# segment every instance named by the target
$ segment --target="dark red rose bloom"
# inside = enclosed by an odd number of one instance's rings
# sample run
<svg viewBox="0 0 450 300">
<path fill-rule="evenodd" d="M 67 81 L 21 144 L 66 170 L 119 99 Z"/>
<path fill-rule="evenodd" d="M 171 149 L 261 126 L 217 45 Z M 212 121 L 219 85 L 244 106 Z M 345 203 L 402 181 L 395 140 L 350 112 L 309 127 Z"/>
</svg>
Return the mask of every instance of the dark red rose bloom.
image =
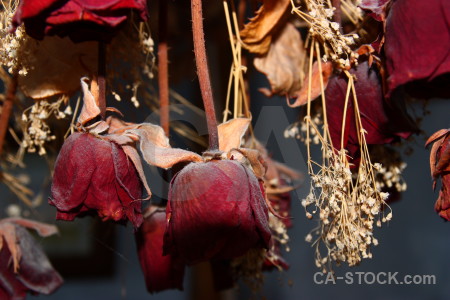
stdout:
<svg viewBox="0 0 450 300">
<path fill-rule="evenodd" d="M 355 68 L 350 69 L 350 73 L 356 76 L 355 85 L 356 94 L 362 122 L 362 127 L 368 132 L 365 136 L 367 144 L 384 144 L 391 143 L 401 138 L 408 138 L 416 129 L 414 124 L 406 114 L 405 108 L 401 106 L 401 101 L 392 99 L 388 101 L 384 99 L 379 75 L 374 66 L 370 67 L 366 61 Z M 330 134 L 335 148 L 340 149 L 343 114 L 345 100 L 348 80 L 343 73 L 339 76 L 335 76 L 331 79 L 325 92 L 326 97 L 327 113 Z M 348 150 L 351 157 L 355 158 L 359 157 L 359 148 L 358 133 L 356 129 L 356 125 L 353 101 L 353 97 L 351 96 L 348 103 L 344 136 L 344 148 Z"/>
<path fill-rule="evenodd" d="M 172 181 L 169 193 L 169 201 L 167 207 L 167 218 L 168 222 L 164 239 L 164 253 L 179 255 L 188 265 L 211 259 L 229 259 L 244 255 L 250 248 L 268 247 L 271 236 L 268 221 L 268 210 L 261 186 L 253 172 L 239 162 L 228 160 L 212 161 L 204 163 L 191 163 L 179 172 Z"/>
<path fill-rule="evenodd" d="M 85 133 L 74 133 L 64 143 L 56 161 L 49 203 L 58 209 L 56 219 L 67 220 L 73 220 L 76 216 L 96 212 L 104 220 L 124 221 L 127 219 L 131 221 L 135 227 L 139 227 L 143 220 L 141 212 L 142 188 L 142 183 L 134 165 L 124 152 L 121 146 L 113 142 L 99 138 L 91 134 Z"/>
<path fill-rule="evenodd" d="M 436 182 L 440 177 L 442 184 L 438 199 L 435 204 L 435 210 L 441 217 L 447 221 L 450 221 L 450 129 L 442 129 L 432 135 L 428 140 L 426 144 L 434 143 L 431 150 L 430 157 L 430 162 L 431 174 L 433 178 L 433 188 L 436 184 Z"/>
<path fill-rule="evenodd" d="M 70 36 L 74 41 L 97 40 L 108 40 L 125 21 L 132 11 L 136 12 L 143 21 L 147 19 L 147 0 L 46 0 L 42 1 L 30 0 L 20 0 L 17 10 L 13 18 L 13 25 L 15 28 L 24 22 L 27 34 L 36 39 L 41 39 L 46 35 L 57 35 L 61 37 Z"/>
<path fill-rule="evenodd" d="M 53 292 L 62 285 L 63 280 L 57 271 L 55 271 L 43 251 L 41 247 L 28 232 L 27 230 L 20 226 L 13 224 L 9 229 L 14 231 L 14 238 L 16 251 L 20 251 L 20 257 L 17 272 L 14 271 L 13 257 L 9 248 L 8 242 L 6 238 L 0 236 L 2 240 L 2 245 L 0 253 L 0 299 L 5 300 L 22 300 L 26 298 L 27 293 L 35 294 L 49 294 Z"/>
<path fill-rule="evenodd" d="M 147 289 L 150 293 L 162 291 L 168 289 L 183 289 L 183 281 L 185 265 L 178 259 L 171 255 L 163 256 L 163 239 L 166 226 L 166 216 L 165 209 L 161 210 L 152 207 L 152 211 L 149 211 L 149 215 L 145 217 L 143 224 L 135 234 L 140 264 L 143 271 L 146 283 Z"/>
<path fill-rule="evenodd" d="M 450 44 L 449 22 L 450 18 L 450 0 L 432 0 L 428 1 L 416 0 L 395 0 L 392 4 L 386 20 L 385 42 L 384 46 L 388 76 L 389 90 L 391 94 L 399 86 L 413 82 L 408 88 L 413 87 L 414 96 L 442 95 L 441 91 L 445 91 L 445 95 L 449 95 L 448 88 L 449 76 L 439 78 L 450 71 L 450 53 L 448 49 Z"/>
</svg>

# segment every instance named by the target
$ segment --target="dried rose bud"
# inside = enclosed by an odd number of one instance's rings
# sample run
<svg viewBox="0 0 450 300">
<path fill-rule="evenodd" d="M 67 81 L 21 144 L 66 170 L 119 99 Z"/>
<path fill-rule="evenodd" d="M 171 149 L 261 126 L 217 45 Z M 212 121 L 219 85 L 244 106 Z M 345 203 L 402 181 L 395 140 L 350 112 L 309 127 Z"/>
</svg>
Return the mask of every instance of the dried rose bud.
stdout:
<svg viewBox="0 0 450 300">
<path fill-rule="evenodd" d="M 95 40 L 103 40 L 111 38 L 117 30 L 124 22 L 133 10 L 138 13 L 142 20 L 146 20 L 147 16 L 147 1 L 143 0 L 48 0 L 44 1 L 28 0 L 20 0 L 18 7 L 13 18 L 13 26 L 16 28 L 24 22 L 27 34 L 34 38 L 41 39 L 46 35 L 57 35 L 61 37 L 68 36 L 76 41 Z"/>
<path fill-rule="evenodd" d="M 179 255 L 188 265 L 211 259 L 229 259 L 244 255 L 250 248 L 268 247 L 271 236 L 268 221 L 268 210 L 263 193 L 263 189 L 255 176 L 249 169 L 238 162 L 230 160 L 213 160 L 206 163 L 192 163 L 187 166 L 176 175 L 171 183 L 167 208 L 167 216 L 168 222 L 164 239 L 164 253 Z"/>
<path fill-rule="evenodd" d="M 0 299 L 5 300 L 22 300 L 26 298 L 27 293 L 36 294 L 49 294 L 53 292 L 62 285 L 63 280 L 57 271 L 54 270 L 48 259 L 40 246 L 28 232 L 24 227 L 28 227 L 37 231 L 39 235 L 44 236 L 52 235 L 57 232 L 56 227 L 28 220 L 17 218 L 5 219 L 0 221 Z"/>
<path fill-rule="evenodd" d="M 183 289 L 183 281 L 185 265 L 178 259 L 171 255 L 163 256 L 163 238 L 166 226 L 166 214 L 164 209 L 162 211 L 152 207 L 145 219 L 143 224 L 135 234 L 140 264 L 143 271 L 146 283 L 147 289 L 150 293 L 162 291 L 168 289 Z"/>
<path fill-rule="evenodd" d="M 103 220 L 125 221 L 127 219 L 131 221 L 135 227 L 139 227 L 143 220 L 141 212 L 142 183 L 134 165 L 124 152 L 121 146 L 111 141 L 105 140 L 88 133 L 73 133 L 65 142 L 61 149 L 56 162 L 49 204 L 54 205 L 58 210 L 56 218 L 63 220 L 73 220 L 77 216 L 82 216 L 96 211 Z"/>
</svg>

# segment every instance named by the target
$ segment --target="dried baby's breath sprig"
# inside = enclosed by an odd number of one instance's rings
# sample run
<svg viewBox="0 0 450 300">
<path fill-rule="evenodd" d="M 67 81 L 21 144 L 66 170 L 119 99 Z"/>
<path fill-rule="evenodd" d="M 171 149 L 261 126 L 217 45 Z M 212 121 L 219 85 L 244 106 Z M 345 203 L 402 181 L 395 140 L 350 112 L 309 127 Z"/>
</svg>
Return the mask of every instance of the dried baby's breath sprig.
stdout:
<svg viewBox="0 0 450 300">
<path fill-rule="evenodd" d="M 20 147 L 27 150 L 28 152 L 33 153 L 37 151 L 40 155 L 46 155 L 45 145 L 46 143 L 56 139 L 56 136 L 52 134 L 50 127 L 47 123 L 47 121 L 52 115 L 57 119 L 62 119 L 73 113 L 69 104 L 62 112 L 60 109 L 63 103 L 69 102 L 67 96 L 63 96 L 54 102 L 49 102 L 45 100 L 36 101 L 35 104 L 24 110 L 22 114 L 23 128 L 23 133 L 24 135 Z"/>
<path fill-rule="evenodd" d="M 14 34 L 10 34 L 10 25 L 19 1 L 17 0 L 1 0 L 0 17 L 0 64 L 11 74 L 27 75 L 28 70 L 26 59 L 28 56 L 26 47 L 22 47 L 29 38 L 26 34 L 23 26 L 18 27 Z"/>
<path fill-rule="evenodd" d="M 295 138 L 300 140 L 306 144 L 306 139 L 307 123 L 299 121 L 292 124 L 284 131 L 284 138 Z M 321 112 L 317 112 L 311 119 L 315 126 L 310 128 L 310 139 L 313 144 L 318 145 L 320 141 L 318 134 L 314 128 L 320 128 L 323 124 Z"/>
<path fill-rule="evenodd" d="M 308 24 L 310 37 L 319 42 L 324 46 L 325 52 L 323 59 L 326 60 L 329 58 L 336 63 L 342 68 L 349 69 L 352 62 L 356 61 L 358 54 L 352 51 L 351 46 L 355 45 L 355 41 L 360 37 L 356 34 L 342 34 L 340 30 L 340 24 L 331 20 L 334 14 L 334 8 L 327 2 L 323 0 L 310 0 L 306 1 L 307 12 L 302 11 L 299 7 L 295 6 L 294 1 L 291 0 L 292 12 L 296 14 Z"/>
<path fill-rule="evenodd" d="M 306 129 L 307 163 L 311 180 L 310 193 L 302 202 L 308 219 L 312 219 L 315 214 L 319 216 L 319 226 L 306 236 L 305 240 L 313 243 L 315 247 L 315 264 L 325 272 L 332 269 L 333 262 L 339 264 L 345 262 L 350 266 L 355 266 L 364 258 L 371 258 L 370 245 L 378 245 L 378 240 L 373 237 L 374 224 L 389 221 L 392 217 L 392 212 L 382 217 L 388 194 L 381 192 L 377 186 L 376 177 L 377 170 L 381 168 L 380 164 L 372 164 L 365 137 L 366 132 L 362 125 L 353 77 L 349 72 L 345 71 L 348 81 L 341 134 L 340 151 L 332 143 L 328 127 L 325 96 L 323 84 L 321 86 L 322 91 L 323 127 L 321 131 L 311 117 L 311 78 L 309 82 L 307 112 L 305 119 Z M 344 146 L 344 138 L 346 114 L 349 101 L 352 101 L 355 112 L 355 121 L 361 155 L 358 168 L 352 170 Z M 317 162 L 312 159 L 310 148 L 312 131 L 319 139 L 322 151 L 322 162 Z M 315 49 L 321 77 L 321 60 L 319 44 L 313 40 L 310 50 L 310 74 L 312 69 L 313 55 Z"/>
</svg>

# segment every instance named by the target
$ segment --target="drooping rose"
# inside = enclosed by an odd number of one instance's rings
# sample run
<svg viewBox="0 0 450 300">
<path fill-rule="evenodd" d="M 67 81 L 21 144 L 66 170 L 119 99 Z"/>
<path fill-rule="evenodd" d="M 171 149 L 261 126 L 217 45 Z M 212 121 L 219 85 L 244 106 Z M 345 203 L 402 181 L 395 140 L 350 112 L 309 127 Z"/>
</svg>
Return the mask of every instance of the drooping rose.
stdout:
<svg viewBox="0 0 450 300">
<path fill-rule="evenodd" d="M 56 227 L 33 221 L 17 218 L 0 220 L 0 299 L 5 300 L 22 300 L 26 298 L 27 293 L 35 294 L 50 294 L 62 285 L 63 280 L 57 271 L 54 270 L 48 259 L 40 246 L 28 232 L 24 227 L 26 227 L 36 230 L 42 236 L 48 236 L 57 232 Z"/>
<path fill-rule="evenodd" d="M 142 184 L 135 167 L 124 152 L 121 146 L 111 141 L 105 140 L 88 133 L 74 133 L 65 141 L 56 161 L 52 187 L 49 203 L 58 209 L 57 219 L 72 221 L 78 215 L 95 212 L 104 220 L 112 220 L 117 221 L 130 220 L 135 227 L 139 227 L 143 220 L 141 212 Z"/>
<path fill-rule="evenodd" d="M 448 30 L 450 15 L 450 1 L 442 0 L 423 1 L 419 0 L 395 0 L 392 4 L 386 19 L 385 41 L 384 46 L 388 78 L 389 94 L 402 85 L 406 85 L 407 89 L 415 96 L 423 97 L 440 96 L 449 96 L 447 86 L 449 81 L 450 63 L 450 55 L 448 48 L 450 41 L 450 35 Z"/>
<path fill-rule="evenodd" d="M 246 167 L 238 162 L 230 160 L 213 160 L 205 163 L 191 163 L 175 175 L 171 183 L 167 208 L 167 227 L 164 239 L 164 253 L 179 255 L 186 263 L 191 264 L 211 259 L 229 259 L 244 255 L 250 248 L 268 247 L 271 235 L 268 223 L 268 211 L 261 186 L 254 174 Z"/>
<path fill-rule="evenodd" d="M 24 22 L 26 33 L 35 39 L 42 39 L 46 35 L 57 35 L 61 37 L 68 36 L 75 41 L 96 40 L 109 40 L 133 11 L 137 13 L 142 21 L 147 19 L 147 0 L 47 0 L 43 1 L 29 0 L 20 0 L 18 7 L 13 18 L 13 25 L 15 28 Z"/>
<path fill-rule="evenodd" d="M 384 98 L 379 75 L 373 64 L 370 68 L 367 62 L 363 62 L 356 67 L 351 69 L 350 73 L 355 76 L 355 89 L 363 128 L 366 132 L 365 137 L 367 144 L 384 144 L 391 143 L 402 138 L 408 138 L 416 129 L 414 124 L 406 114 L 406 110 L 402 105 L 401 99 L 392 99 L 388 101 Z M 345 132 L 342 133 L 342 126 L 345 100 L 348 83 L 347 77 L 343 74 L 331 78 L 325 93 L 326 97 L 327 113 L 330 135 L 335 148 L 340 149 L 341 145 L 341 134 L 345 135 L 343 147 L 349 151 L 349 155 L 353 158 L 359 157 L 359 144 L 354 111 L 353 97 L 351 94 L 349 99 L 345 122 Z"/>
<path fill-rule="evenodd" d="M 147 289 L 150 293 L 162 291 L 168 289 L 183 289 L 183 281 L 185 265 L 178 259 L 171 255 L 163 256 L 163 239 L 166 226 L 166 216 L 165 209 L 160 209 L 156 207 L 150 207 L 146 214 L 143 224 L 135 234 L 140 264 L 143 271 L 146 283 Z"/>
<path fill-rule="evenodd" d="M 124 221 L 130 220 L 135 227 L 139 227 L 143 220 L 141 212 L 141 201 L 149 199 L 151 193 L 146 181 L 139 155 L 135 147 L 135 139 L 125 134 L 126 129 L 141 125 L 128 123 L 111 118 L 87 125 L 101 114 L 96 99 L 88 88 L 87 79 L 83 78 L 81 82 L 84 95 L 84 104 L 79 116 L 77 125 L 80 132 L 73 133 L 65 142 L 61 149 L 56 161 L 49 203 L 57 208 L 57 219 L 66 220 L 72 220 L 76 217 L 96 213 L 104 220 Z M 142 189 L 145 188 L 148 196 L 143 199 Z M 92 85 L 93 90 L 96 85 Z M 113 111 L 118 110 L 108 108 Z"/>
<path fill-rule="evenodd" d="M 440 177 L 442 184 L 438 199 L 435 204 L 435 210 L 444 220 L 450 221 L 450 129 L 442 129 L 432 135 L 426 143 L 427 147 L 430 143 L 434 143 L 431 150 L 430 157 L 430 163 L 431 173 L 433 180 L 433 189 L 437 183 L 436 182 Z"/>
</svg>

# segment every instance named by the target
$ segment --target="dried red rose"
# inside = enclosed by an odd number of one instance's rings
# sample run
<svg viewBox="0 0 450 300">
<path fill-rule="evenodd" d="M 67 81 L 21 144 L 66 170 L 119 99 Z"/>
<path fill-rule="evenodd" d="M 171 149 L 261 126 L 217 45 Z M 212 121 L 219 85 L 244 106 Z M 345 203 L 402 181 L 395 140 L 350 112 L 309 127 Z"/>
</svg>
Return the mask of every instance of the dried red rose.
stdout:
<svg viewBox="0 0 450 300">
<path fill-rule="evenodd" d="M 435 204 L 435 210 L 444 220 L 450 221 L 450 129 L 442 129 L 432 135 L 426 143 L 427 147 L 430 143 L 434 143 L 431 150 L 430 157 L 430 163 L 431 173 L 433 180 L 433 189 L 435 186 L 440 176 L 442 184 L 438 199 Z"/>
<path fill-rule="evenodd" d="M 143 186 L 135 167 L 124 152 L 121 146 L 114 142 L 102 139 L 88 133 L 74 133 L 66 140 L 57 158 L 55 168 L 49 203 L 58 209 L 56 218 L 63 220 L 73 220 L 77 216 L 96 211 L 103 220 L 123 221 L 127 219 L 131 221 L 135 227 L 139 227 L 143 220 L 141 210 L 142 190 Z"/>
<path fill-rule="evenodd" d="M 213 160 L 206 163 L 192 163 L 176 174 L 171 183 L 167 208 L 167 218 L 168 222 L 164 242 L 164 254 L 179 255 L 188 265 L 211 259 L 229 259 L 244 255 L 250 248 L 268 247 L 271 236 L 268 221 L 268 211 L 261 186 L 254 174 L 246 167 L 238 162 L 230 160 Z"/>
<path fill-rule="evenodd" d="M 140 264 L 143 271 L 146 283 L 147 289 L 150 293 L 162 291 L 168 289 L 183 289 L 183 281 L 185 265 L 178 259 L 172 255 L 163 256 L 163 238 L 166 226 L 166 216 L 165 209 L 159 209 L 155 207 L 150 207 L 146 214 L 143 224 L 135 234 Z"/>
<path fill-rule="evenodd" d="M 54 270 L 39 244 L 33 238 L 24 227 L 28 227 L 34 229 L 42 236 L 46 236 L 51 235 L 57 232 L 56 227 L 36 222 L 23 219 L 13 218 L 15 219 L 4 219 L 0 221 L 0 299 L 7 300 L 20 300 L 25 299 L 27 293 L 38 294 L 49 294 L 53 292 L 62 285 L 63 280 L 57 271 Z"/>
<path fill-rule="evenodd" d="M 367 144 L 384 144 L 391 143 L 401 138 L 408 138 L 416 129 L 412 122 L 401 105 L 401 101 L 397 99 L 389 101 L 385 100 L 383 94 L 379 75 L 373 64 L 371 68 L 366 61 L 355 68 L 350 69 L 350 73 L 356 77 L 355 84 L 356 95 L 363 128 L 367 132 L 365 136 Z M 335 148 L 340 149 L 341 141 L 341 134 L 344 134 L 344 148 L 348 150 L 351 157 L 358 158 L 360 148 L 356 126 L 353 97 L 350 95 L 346 117 L 345 132 L 341 132 L 348 80 L 344 74 L 332 77 L 325 93 L 326 97 L 327 113 L 330 135 Z"/>
<path fill-rule="evenodd" d="M 111 38 L 119 27 L 127 18 L 131 11 L 135 11 L 140 17 L 142 21 L 147 19 L 147 0 L 47 0 L 43 1 L 29 0 L 20 0 L 18 7 L 13 18 L 14 29 L 24 22 L 26 33 L 35 39 L 42 39 L 46 35 L 57 35 L 61 37 L 68 36 L 75 41 L 96 40 L 107 40 Z"/>
<path fill-rule="evenodd" d="M 397 87 L 414 81 L 414 85 L 407 86 L 414 88 L 413 92 L 415 96 L 427 96 L 440 94 L 449 95 L 445 84 L 438 85 L 433 83 L 436 79 L 442 83 L 439 77 L 450 72 L 450 54 L 448 50 L 450 39 L 448 32 L 448 21 L 450 17 L 450 1 L 442 0 L 423 1 L 419 0 L 397 0 L 393 2 L 386 20 L 385 41 L 384 46 L 388 76 L 389 93 L 393 92 Z M 445 82 L 449 82 L 447 76 Z"/>
</svg>

